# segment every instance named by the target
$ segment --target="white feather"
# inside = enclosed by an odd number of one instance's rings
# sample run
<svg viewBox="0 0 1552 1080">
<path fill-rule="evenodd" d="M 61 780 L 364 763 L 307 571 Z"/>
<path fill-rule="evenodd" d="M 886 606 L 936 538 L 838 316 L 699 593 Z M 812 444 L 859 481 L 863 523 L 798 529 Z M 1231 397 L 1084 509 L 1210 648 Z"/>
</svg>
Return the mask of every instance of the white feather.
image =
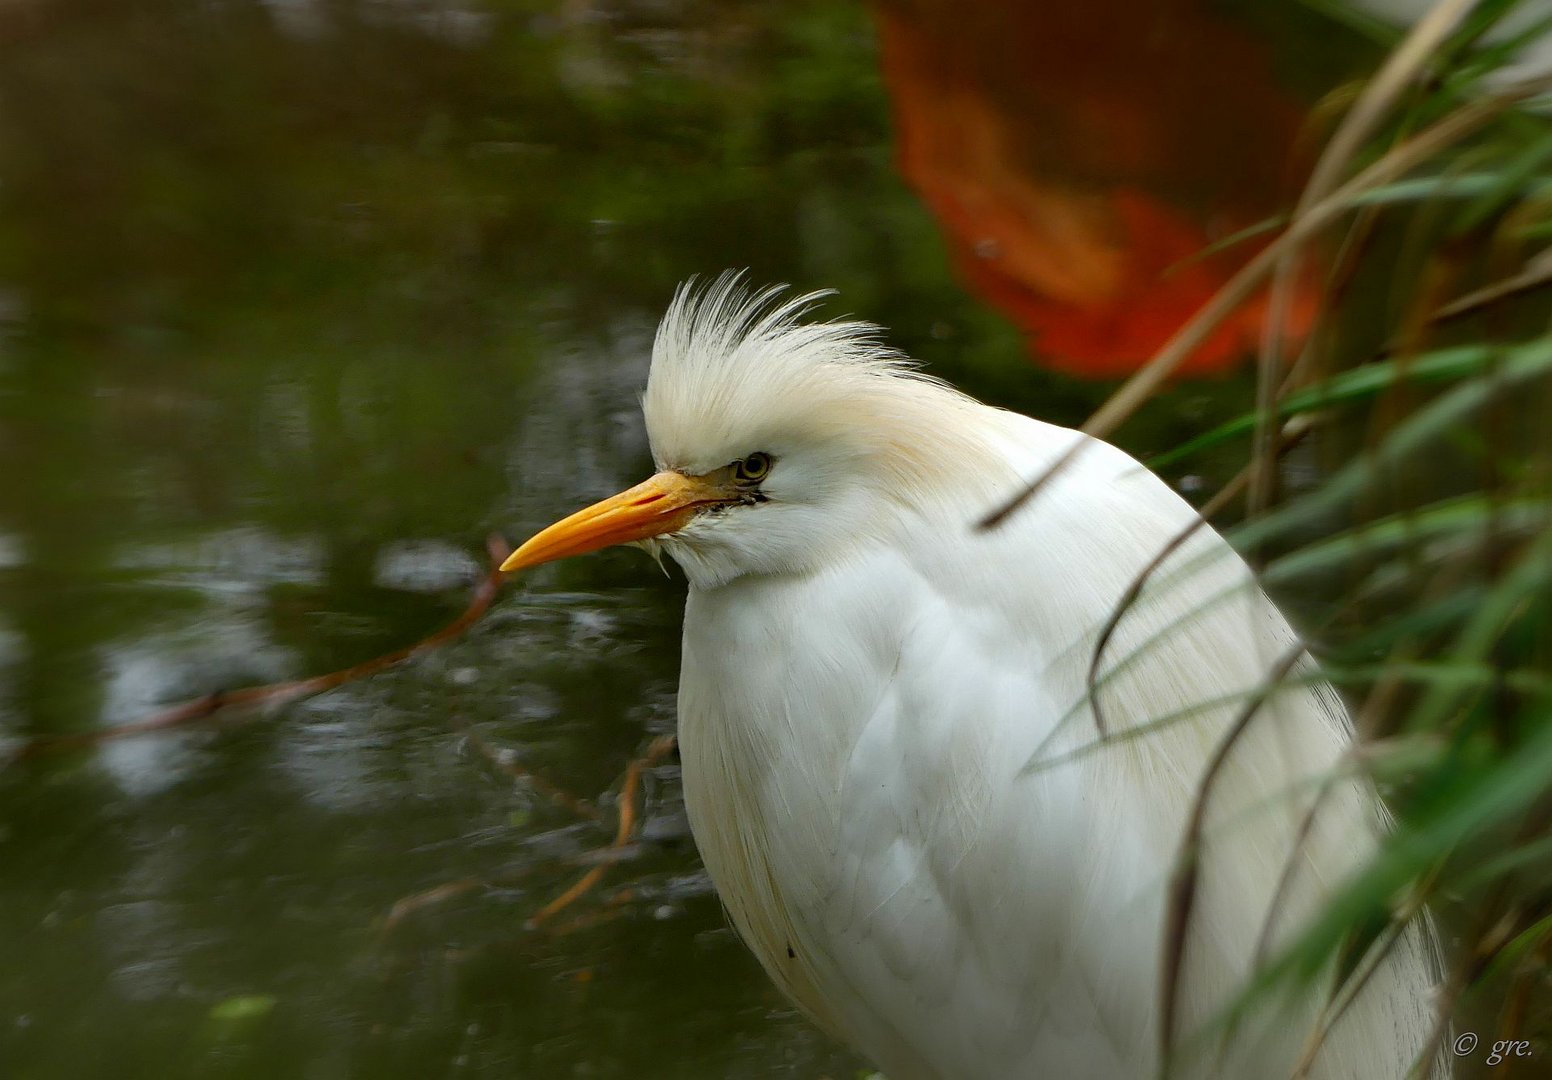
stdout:
<svg viewBox="0 0 1552 1080">
<path fill-rule="evenodd" d="M 703 473 L 759 450 L 775 457 L 762 503 L 704 515 L 660 543 L 690 577 L 679 710 L 686 797 L 696 841 L 734 923 L 776 983 L 820 1024 L 858 1047 L 894 1080 L 1040 1077 L 1106 1080 L 1157 1075 L 1166 886 L 1204 769 L 1234 718 L 1296 640 L 1229 545 L 1205 526 L 1164 567 L 1116 633 L 1099 697 L 1114 741 L 1099 749 L 1084 682 L 1095 634 L 1132 580 L 1196 512 L 1122 451 L 1092 440 L 1034 501 L 997 530 L 978 532 L 972 523 L 1023 478 L 1037 474 L 1083 435 L 983 405 L 916 372 L 863 323 L 798 323 L 815 297 L 776 303 L 776 290 L 750 295 L 726 275 L 703 292 L 681 290 L 658 332 L 644 408 L 658 466 Z M 1187 1046 L 1246 985 L 1265 920 L 1283 943 L 1371 853 L 1386 819 L 1366 782 L 1336 781 L 1297 853 L 1298 827 L 1323 779 L 1337 770 L 1352 736 L 1338 700 L 1323 685 L 1277 691 L 1230 754 L 1208 805 L 1204 857 L 1185 953 L 1177 1027 Z M 1367 1080 L 1403 1076 L 1429 1038 L 1432 933 L 1414 925 L 1325 1042 L 1309 1076 Z M 1231 1045 L 1185 1058 L 1178 1076 L 1277 1077 L 1290 1073 L 1318 1021 L 1313 993 L 1269 1005 L 1235 1029 Z M 1289 858 L 1297 864 L 1286 896 L 1272 911 L 1275 887 Z"/>
</svg>

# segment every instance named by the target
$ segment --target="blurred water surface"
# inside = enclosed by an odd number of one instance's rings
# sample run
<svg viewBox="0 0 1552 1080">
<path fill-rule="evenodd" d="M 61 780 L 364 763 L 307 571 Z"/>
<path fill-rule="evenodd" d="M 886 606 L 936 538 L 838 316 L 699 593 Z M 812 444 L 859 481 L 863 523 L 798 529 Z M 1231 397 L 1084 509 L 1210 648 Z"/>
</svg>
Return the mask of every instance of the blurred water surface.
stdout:
<svg viewBox="0 0 1552 1080">
<path fill-rule="evenodd" d="M 1104 393 L 1028 367 L 1016 334 L 956 287 L 932 220 L 892 170 L 888 114 L 868 11 L 852 4 L 295 0 L 20 0 L 0 13 L 0 740 L 129 723 L 172 701 L 341 667 L 421 637 L 459 612 L 483 566 L 483 536 L 497 530 L 512 540 L 643 475 L 649 463 L 636 409 L 654 321 L 680 278 L 748 265 L 754 278 L 841 290 L 831 308 L 885 323 L 893 342 L 984 397 L 1070 423 Z M 785 1007 L 729 932 L 689 842 L 672 761 L 649 771 L 644 837 L 577 912 L 618 916 L 565 934 L 525 930 L 525 919 L 584 871 L 613 828 L 583 819 L 497 766 L 466 735 L 582 798 L 606 792 L 651 736 L 672 730 L 682 585 L 631 551 L 539 569 L 511 586 L 473 633 L 413 665 L 268 714 L 30 760 L 0 772 L 0 1077 L 846 1077 L 858 1066 Z M 1154 441 L 1244 401 L 1243 380 L 1182 392 L 1149 422 Z M 388 921 L 400 900 L 467 879 L 477 885 Z"/>
</svg>

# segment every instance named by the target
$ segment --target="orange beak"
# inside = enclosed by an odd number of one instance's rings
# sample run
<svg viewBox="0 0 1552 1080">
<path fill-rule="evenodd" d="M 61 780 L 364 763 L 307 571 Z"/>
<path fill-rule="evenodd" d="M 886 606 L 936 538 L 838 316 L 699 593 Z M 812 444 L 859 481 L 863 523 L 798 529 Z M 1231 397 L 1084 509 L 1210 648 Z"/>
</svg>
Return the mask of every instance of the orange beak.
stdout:
<svg viewBox="0 0 1552 1080">
<path fill-rule="evenodd" d="M 688 522 L 700 507 L 733 501 L 737 497 L 709 476 L 690 476 L 666 470 L 625 491 L 586 508 L 540 531 L 511 554 L 499 568 L 506 573 L 620 544 L 651 538 L 676 531 Z"/>
</svg>

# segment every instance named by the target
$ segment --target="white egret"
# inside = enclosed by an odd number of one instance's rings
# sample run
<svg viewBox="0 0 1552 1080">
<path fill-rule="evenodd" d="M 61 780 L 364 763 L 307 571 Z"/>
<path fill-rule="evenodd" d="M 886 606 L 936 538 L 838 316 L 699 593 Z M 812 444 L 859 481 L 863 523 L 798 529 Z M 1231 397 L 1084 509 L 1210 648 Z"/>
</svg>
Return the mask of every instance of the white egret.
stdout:
<svg viewBox="0 0 1552 1080">
<path fill-rule="evenodd" d="M 777 985 L 815 1021 L 868 1056 L 891 1080 L 1148 1079 L 1160 1072 L 1163 985 L 1174 984 L 1175 1076 L 1284 1077 L 1314 1048 L 1311 1078 L 1399 1079 L 1430 1041 L 1431 933 L 1416 924 L 1398 938 L 1333 1024 L 1309 990 L 1277 996 L 1229 1028 L 1213 1023 L 1251 978 L 1259 953 L 1276 949 L 1373 850 L 1385 815 L 1364 781 L 1328 783 L 1310 825 L 1304 817 L 1351 742 L 1349 723 L 1333 692 L 1310 677 L 1270 695 L 1224 759 L 1206 800 L 1199 871 L 1176 980 L 1166 979 L 1168 884 L 1210 761 L 1296 637 L 1225 540 L 1205 527 L 1167 562 L 1117 629 L 1097 693 L 1109 739 L 1101 746 L 1085 680 L 1095 635 L 1130 584 L 1196 511 L 1124 452 L 1075 432 L 984 405 L 917 371 L 862 322 L 802 323 L 813 296 L 780 302 L 775 289 L 752 295 L 727 275 L 701 292 L 682 287 L 658 330 L 643 404 L 657 475 L 536 534 L 504 564 L 510 571 L 624 542 L 671 555 L 688 577 L 679 708 L 684 793 L 695 840 L 734 925 Z M 1031 502 L 996 529 L 977 531 L 975 521 L 1078 441 L 1088 444 Z"/>
</svg>

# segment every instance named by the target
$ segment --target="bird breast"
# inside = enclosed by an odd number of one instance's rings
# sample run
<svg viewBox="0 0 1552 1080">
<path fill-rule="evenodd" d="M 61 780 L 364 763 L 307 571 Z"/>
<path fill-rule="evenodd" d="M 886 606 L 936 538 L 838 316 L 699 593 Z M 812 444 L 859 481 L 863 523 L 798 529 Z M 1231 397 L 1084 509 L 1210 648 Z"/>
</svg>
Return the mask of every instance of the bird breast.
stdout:
<svg viewBox="0 0 1552 1080">
<path fill-rule="evenodd" d="M 1084 688 L 1095 633 L 1134 578 L 1195 511 L 1119 451 L 1099 444 L 1004 528 L 981 534 L 969 527 L 980 506 L 926 508 L 883 538 L 810 575 L 740 578 L 714 589 L 692 589 L 686 611 L 679 712 L 685 791 L 694 837 L 733 922 L 776 983 L 821 1025 L 862 1049 L 891 1079 L 1149 1076 L 1157 1067 L 1160 963 L 1166 888 L 1203 772 L 1231 723 L 1296 638 L 1228 546 L 1208 528 L 1169 561 L 1115 634 L 1098 693 L 1112 736 L 1100 747 Z M 1247 979 L 1266 923 L 1279 943 L 1372 848 L 1381 813 L 1366 787 L 1344 780 L 1327 791 L 1314 824 L 1301 839 L 1301 819 L 1348 744 L 1345 717 L 1326 689 L 1304 685 L 1274 694 L 1228 758 L 1207 809 L 1206 842 L 1181 981 L 1181 1027 L 1208 1022 Z M 1405 941 L 1350 1015 L 1407 1035 L 1398 1040 L 1335 1039 L 1311 1077 L 1402 1075 L 1426 1034 L 1427 941 L 1421 932 Z M 1314 1014 L 1302 1004 L 1264 1024 L 1246 1024 L 1223 1075 L 1272 1075 L 1295 1060 Z M 1295 844 L 1302 844 L 1291 879 L 1279 885 Z"/>
</svg>

